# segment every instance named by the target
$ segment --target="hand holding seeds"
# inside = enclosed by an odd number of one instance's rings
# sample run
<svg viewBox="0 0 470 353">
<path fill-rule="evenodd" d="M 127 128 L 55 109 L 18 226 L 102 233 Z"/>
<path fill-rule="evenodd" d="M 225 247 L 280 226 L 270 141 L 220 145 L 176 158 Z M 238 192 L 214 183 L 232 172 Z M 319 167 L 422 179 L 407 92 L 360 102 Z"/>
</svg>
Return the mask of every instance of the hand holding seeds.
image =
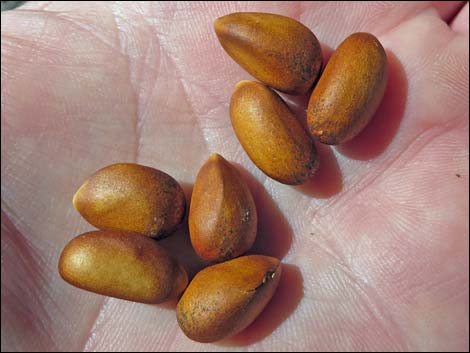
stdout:
<svg viewBox="0 0 470 353">
<path fill-rule="evenodd" d="M 187 285 L 187 275 L 181 265 L 155 243 L 136 232 L 158 239 L 169 235 L 181 221 L 186 207 L 182 189 L 172 177 L 158 170 L 134 164 L 115 164 L 102 169 L 89 178 L 74 196 L 74 206 L 90 223 L 103 230 L 79 235 L 64 250 L 59 263 L 60 274 L 68 282 L 84 289 L 119 298 L 146 303 L 159 303 L 179 295 Z M 230 105 L 231 120 L 236 135 L 254 163 L 271 178 L 286 184 L 301 184 L 314 174 L 318 166 L 317 153 L 312 140 L 280 96 L 267 86 L 291 93 L 304 94 L 311 88 L 319 73 L 322 61 L 320 45 L 311 31 L 293 19 L 278 15 L 258 13 L 237 13 L 215 20 L 215 30 L 223 47 L 244 68 L 268 86 L 250 80 L 237 83 Z M 253 244 L 256 235 L 257 213 L 251 192 L 235 168 L 220 155 L 214 153 L 201 168 L 194 187 L 189 215 L 189 228 L 192 246 L 199 256 L 208 261 L 224 263 L 207 267 L 196 275 L 178 303 L 177 312 L 178 323 L 188 337 L 199 342 L 213 342 L 234 335 L 252 323 L 270 300 L 279 282 L 282 268 L 277 259 L 261 256 L 242 256 Z M 375 37 L 364 32 L 349 37 L 335 52 L 311 98 L 309 114 L 309 125 L 314 136 L 324 143 L 339 143 L 354 137 L 362 130 L 378 107 L 386 86 L 386 59 L 384 50 Z"/>
<path fill-rule="evenodd" d="M 239 351 L 468 350 L 468 37 L 465 33 L 466 13 L 457 2 L 309 2 L 83 2 L 27 2 L 24 10 L 2 13 L 2 238 L 2 351 L 203 351 L 234 350 Z"/>
</svg>

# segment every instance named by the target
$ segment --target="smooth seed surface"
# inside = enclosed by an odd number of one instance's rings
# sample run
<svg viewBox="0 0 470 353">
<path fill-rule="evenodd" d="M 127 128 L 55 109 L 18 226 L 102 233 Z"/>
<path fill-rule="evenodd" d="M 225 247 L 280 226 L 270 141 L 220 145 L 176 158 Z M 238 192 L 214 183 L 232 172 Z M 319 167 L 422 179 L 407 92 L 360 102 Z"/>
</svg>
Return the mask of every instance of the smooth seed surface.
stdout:
<svg viewBox="0 0 470 353">
<path fill-rule="evenodd" d="M 256 237 L 257 225 L 257 215 L 255 203 L 248 187 L 236 169 L 220 155 L 213 153 L 201 168 L 197 176 L 192 195 L 189 216 L 189 228 L 192 245 L 199 256 L 208 261 L 224 261 L 238 256 L 246 252 L 252 245 Z"/>
<path fill-rule="evenodd" d="M 230 106 L 231 122 L 238 139 L 252 161 L 268 176 L 284 184 L 302 184 L 316 172 L 318 165 L 316 149 L 311 138 L 279 95 L 264 85 L 254 81 L 240 81 L 236 86 L 232 96 Z"/>
<path fill-rule="evenodd" d="M 59 261 L 59 273 L 64 280 L 77 287 L 100 294 L 127 300 L 145 303 L 160 303 L 178 297 L 187 285 L 188 280 L 186 272 L 177 260 L 155 241 L 143 235 L 131 232 L 113 231 L 91 231 L 78 236 L 68 243 L 61 255 Z"/>
<path fill-rule="evenodd" d="M 108 166 L 100 170 L 87 179 L 74 196 L 73 201 L 74 206 L 89 223 L 100 229 L 107 230 L 120 230 L 137 232 L 158 239 L 164 238 L 173 232 L 182 221 L 185 213 L 186 202 L 184 193 L 177 181 L 167 174 L 156 169 L 136 164 L 126 163 L 120 163 Z"/>
<path fill-rule="evenodd" d="M 308 126 L 312 135 L 322 143 L 335 145 L 346 142 L 359 134 L 371 119 L 380 104 L 385 91 L 387 80 L 387 60 L 385 52 L 379 41 L 372 35 L 368 33 L 355 33 L 344 40 L 333 54 L 329 61 L 310 98 L 308 109 Z"/>
</svg>

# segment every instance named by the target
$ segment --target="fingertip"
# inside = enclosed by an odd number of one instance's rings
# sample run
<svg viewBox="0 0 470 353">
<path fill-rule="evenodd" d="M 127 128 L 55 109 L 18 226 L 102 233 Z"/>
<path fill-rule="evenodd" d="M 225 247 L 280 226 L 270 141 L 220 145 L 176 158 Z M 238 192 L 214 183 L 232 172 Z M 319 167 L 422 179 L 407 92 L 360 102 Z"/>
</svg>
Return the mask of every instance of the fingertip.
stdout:
<svg viewBox="0 0 470 353">
<path fill-rule="evenodd" d="M 451 24 L 451 26 L 452 30 L 460 34 L 462 34 L 468 36 L 469 34 L 469 3 L 467 3 L 460 11 L 454 19 Z"/>
</svg>

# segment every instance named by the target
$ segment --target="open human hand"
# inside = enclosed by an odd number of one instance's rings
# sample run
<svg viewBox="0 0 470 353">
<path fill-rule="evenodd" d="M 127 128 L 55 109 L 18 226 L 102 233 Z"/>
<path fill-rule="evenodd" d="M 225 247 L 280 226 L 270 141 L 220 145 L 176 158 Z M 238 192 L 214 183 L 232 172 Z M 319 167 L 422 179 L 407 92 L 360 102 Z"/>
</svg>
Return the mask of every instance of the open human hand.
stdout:
<svg viewBox="0 0 470 353">
<path fill-rule="evenodd" d="M 469 235 L 468 23 L 469 5 L 460 2 L 354 3 L 263 2 L 257 3 L 171 2 L 32 2 L 19 9 L 2 14 L 1 72 L 2 244 L 1 290 L 2 300 L 2 350 L 328 350 L 468 350 L 469 290 Z M 59 252 L 72 237 L 92 228 L 71 208 L 72 195 L 85 178 L 98 169 L 113 162 L 135 162 L 161 169 L 185 184 L 188 192 L 199 168 L 213 151 L 240 166 L 252 189 L 259 213 L 259 234 L 253 252 L 279 257 L 285 265 L 277 293 L 260 317 L 245 331 L 225 342 L 205 345 L 189 341 L 178 328 L 172 304 L 151 306 L 104 297 L 73 288 L 58 277 L 57 266 Z M 304 187 L 285 186 L 264 176 L 250 161 L 231 130 L 228 107 L 234 83 L 249 76 L 227 56 L 218 43 L 212 27 L 213 19 L 234 11 L 273 12 L 296 18 L 313 31 L 328 53 L 352 32 L 365 31 L 375 34 L 386 49 L 389 61 L 389 81 L 384 100 L 370 125 L 354 140 L 337 148 L 318 145 L 321 169 Z M 202 266 L 189 246 L 188 231 L 184 228 L 161 243 L 177 251 L 192 275 Z M 301 119 L 306 101 L 287 97 Z"/>
</svg>

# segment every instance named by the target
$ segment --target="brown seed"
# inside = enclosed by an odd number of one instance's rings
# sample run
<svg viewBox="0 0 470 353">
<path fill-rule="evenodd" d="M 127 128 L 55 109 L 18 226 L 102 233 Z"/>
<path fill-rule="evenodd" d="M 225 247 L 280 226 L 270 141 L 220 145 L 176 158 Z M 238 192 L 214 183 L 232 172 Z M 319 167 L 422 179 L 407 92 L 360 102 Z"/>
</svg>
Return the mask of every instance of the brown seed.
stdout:
<svg viewBox="0 0 470 353">
<path fill-rule="evenodd" d="M 161 171 L 148 167 L 136 164 L 120 163 L 108 166 L 100 170 L 86 180 L 74 196 L 73 201 L 74 206 L 87 221 L 99 229 L 132 231 L 144 234 L 159 239 L 166 237 L 181 223 L 184 216 L 186 200 L 182 188 L 172 177 Z"/>
<path fill-rule="evenodd" d="M 199 171 L 193 190 L 189 215 L 189 228 L 192 245 L 199 256 L 208 261 L 224 261 L 238 256 L 246 252 L 252 245 L 256 237 L 257 225 L 257 216 L 256 207 L 250 191 L 238 172 L 231 164 L 218 154 L 212 154 Z"/>
<path fill-rule="evenodd" d="M 319 74 L 322 64 L 322 57 L 320 44 L 314 34 L 302 24 L 288 17 L 273 14 L 248 12 L 244 13 L 233 13 L 219 18 L 214 22 L 215 31 L 221 44 L 228 54 L 241 66 L 253 76 L 267 85 L 284 92 L 292 94 L 305 94 L 312 86 Z"/>
<path fill-rule="evenodd" d="M 279 283 L 281 272 L 281 266 L 278 259 L 259 255 L 241 257 L 206 268 L 198 273 L 191 282 L 181 298 L 177 306 L 177 320 L 184 333 L 193 340 L 201 342 L 214 342 L 233 335 L 247 327 L 262 311 L 273 295 Z"/>
<path fill-rule="evenodd" d="M 377 38 L 368 33 L 355 33 L 344 40 L 333 54 L 326 67 L 310 98 L 308 109 L 308 124 L 311 134 L 322 143 L 331 144 L 339 144 L 351 139 L 361 132 L 370 120 L 377 109 L 384 95 L 387 79 L 387 60 L 385 52 Z"/>
<path fill-rule="evenodd" d="M 318 166 L 316 150 L 312 140 L 285 103 L 277 93 L 262 84 L 252 81 L 240 81 L 236 86 L 231 99 L 230 110 L 233 128 L 241 144 L 251 159 L 265 174 L 278 181 L 285 184 L 301 184 L 314 174 Z"/>
<path fill-rule="evenodd" d="M 187 274 L 180 263 L 155 241 L 141 234 L 121 231 L 92 231 L 78 236 L 68 243 L 61 254 L 59 262 L 59 273 L 64 280 L 77 287 L 100 294 L 127 300 L 145 303 L 158 303 L 177 298 L 188 284 Z"/>
</svg>

